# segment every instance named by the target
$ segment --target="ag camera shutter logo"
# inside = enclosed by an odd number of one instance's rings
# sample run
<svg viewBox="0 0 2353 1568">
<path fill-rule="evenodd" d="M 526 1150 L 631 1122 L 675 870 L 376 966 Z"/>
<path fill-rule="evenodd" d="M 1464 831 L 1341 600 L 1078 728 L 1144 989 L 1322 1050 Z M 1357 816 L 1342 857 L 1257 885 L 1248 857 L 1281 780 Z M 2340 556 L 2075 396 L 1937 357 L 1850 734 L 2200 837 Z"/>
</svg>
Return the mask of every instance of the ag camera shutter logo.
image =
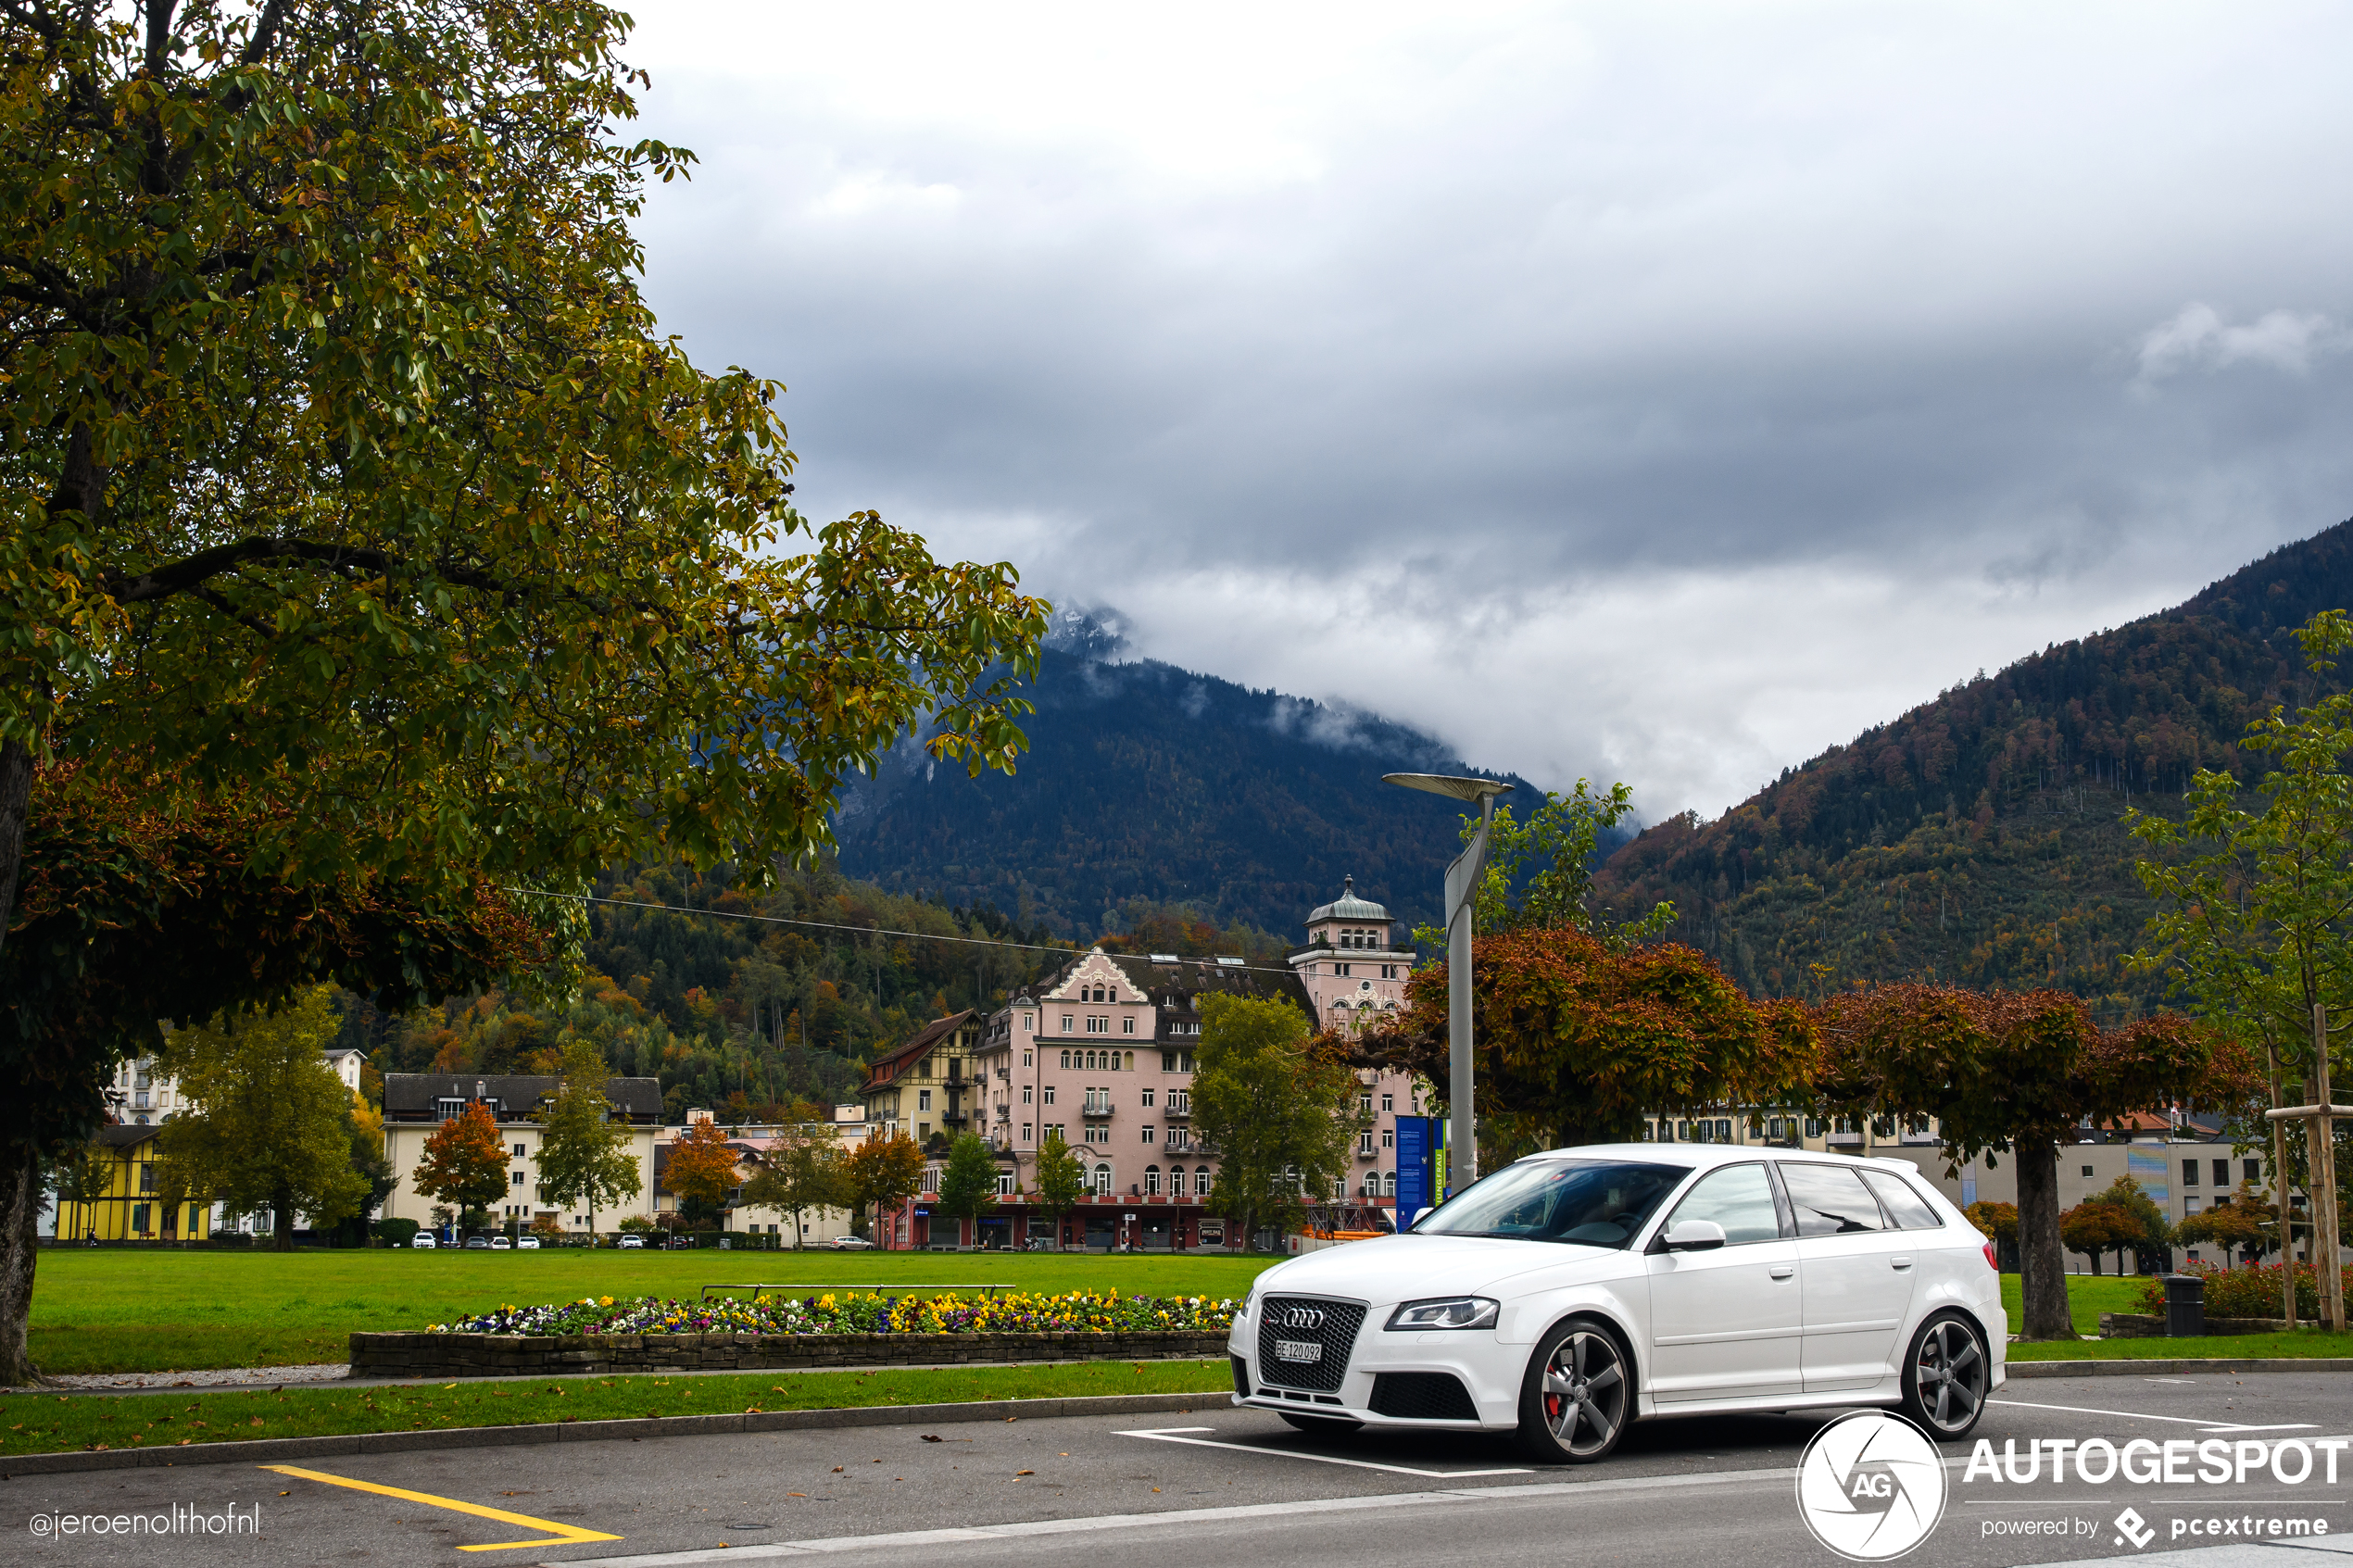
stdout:
<svg viewBox="0 0 2353 1568">
<path fill-rule="evenodd" d="M 1824 1427 L 1807 1445 L 1798 1469 L 1795 1499 L 1808 1530 L 1829 1550 L 1850 1561 L 1874 1562 L 1900 1557 L 1926 1539 L 1940 1520 L 1946 1501 L 1946 1480 L 1941 1454 L 1917 1426 L 1885 1411 L 1869 1411 L 1849 1415 Z"/>
</svg>

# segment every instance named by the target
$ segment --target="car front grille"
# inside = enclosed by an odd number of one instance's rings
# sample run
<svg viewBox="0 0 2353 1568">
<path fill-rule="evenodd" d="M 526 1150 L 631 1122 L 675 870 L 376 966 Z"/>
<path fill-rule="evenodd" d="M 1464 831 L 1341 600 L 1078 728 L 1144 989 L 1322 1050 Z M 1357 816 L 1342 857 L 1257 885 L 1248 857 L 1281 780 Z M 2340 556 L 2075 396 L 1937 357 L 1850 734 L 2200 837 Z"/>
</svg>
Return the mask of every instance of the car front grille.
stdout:
<svg viewBox="0 0 2353 1568">
<path fill-rule="evenodd" d="M 1401 1419 L 1478 1421 L 1478 1409 L 1461 1382 L 1453 1374 L 1443 1373 L 1416 1372 L 1376 1374 L 1370 1407 L 1377 1413 Z"/>
<path fill-rule="evenodd" d="M 1262 1302 L 1255 1375 L 1260 1383 L 1327 1393 L 1337 1391 L 1345 1374 L 1353 1347 L 1367 1309 L 1362 1304 L 1314 1298 L 1270 1296 Z M 1284 1349 L 1302 1346 L 1316 1347 L 1313 1360 L 1302 1360 L 1296 1348 L 1287 1356 Z"/>
</svg>

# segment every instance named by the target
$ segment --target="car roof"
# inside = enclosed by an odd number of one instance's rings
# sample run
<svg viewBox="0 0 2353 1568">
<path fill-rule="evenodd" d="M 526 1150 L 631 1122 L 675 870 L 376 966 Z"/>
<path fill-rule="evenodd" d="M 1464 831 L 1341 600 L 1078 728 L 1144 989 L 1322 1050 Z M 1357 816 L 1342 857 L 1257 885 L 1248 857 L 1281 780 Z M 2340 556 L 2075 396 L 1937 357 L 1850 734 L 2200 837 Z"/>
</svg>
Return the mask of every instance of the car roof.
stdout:
<svg viewBox="0 0 2353 1568">
<path fill-rule="evenodd" d="M 1773 1146 L 1631 1142 L 1567 1147 L 1523 1156 L 1525 1161 L 1576 1159 L 1627 1160 L 1699 1169 L 1767 1159 L 1842 1164 L 1918 1175 L 1921 1173 L 1912 1162 L 1898 1159 L 1859 1157 L 1835 1152 Z"/>
</svg>

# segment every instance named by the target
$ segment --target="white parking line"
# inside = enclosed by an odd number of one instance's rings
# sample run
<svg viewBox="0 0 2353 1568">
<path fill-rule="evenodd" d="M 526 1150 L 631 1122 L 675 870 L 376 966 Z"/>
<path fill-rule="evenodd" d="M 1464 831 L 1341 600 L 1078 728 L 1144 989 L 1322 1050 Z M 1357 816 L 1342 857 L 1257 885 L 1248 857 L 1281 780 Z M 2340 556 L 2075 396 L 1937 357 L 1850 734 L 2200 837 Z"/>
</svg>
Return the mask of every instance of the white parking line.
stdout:
<svg viewBox="0 0 2353 1568">
<path fill-rule="evenodd" d="M 2024 1408 L 2198 1425 L 2215 1432 L 2241 1432 L 2313 1430 L 2317 1424 L 2279 1424 L 2259 1425 L 2226 1423 L 2202 1418 L 2193 1418 L 2032 1402 L 2001 1398 L 1990 1398 L 1988 1403 Z"/>
<path fill-rule="evenodd" d="M 1181 1435 L 1215 1430 L 1208 1427 L 1120 1431 L 1114 1435 L 1286 1458 L 1430 1478 L 1458 1478 L 1531 1474 L 1527 1467 L 1441 1471 L 1348 1459 L 1286 1449 L 1271 1449 L 1254 1445 L 1219 1441 Z"/>
<path fill-rule="evenodd" d="M 994 1525 L 942 1528 L 862 1537 L 835 1537 L 565 1562 L 551 1568 L 684 1568 L 695 1564 L 908 1548 L 1166 1526 L 1193 1527 L 1225 1522 L 1395 1508 L 1424 1509 L 1436 1505 L 1535 1501 L 1596 1493 L 1635 1493 L 1698 1486 L 1757 1484 L 1786 1487 L 1796 1475 L 1793 1467 L 1475 1488 L 1443 1489 L 1150 1512 L 1026 1521 Z"/>
</svg>

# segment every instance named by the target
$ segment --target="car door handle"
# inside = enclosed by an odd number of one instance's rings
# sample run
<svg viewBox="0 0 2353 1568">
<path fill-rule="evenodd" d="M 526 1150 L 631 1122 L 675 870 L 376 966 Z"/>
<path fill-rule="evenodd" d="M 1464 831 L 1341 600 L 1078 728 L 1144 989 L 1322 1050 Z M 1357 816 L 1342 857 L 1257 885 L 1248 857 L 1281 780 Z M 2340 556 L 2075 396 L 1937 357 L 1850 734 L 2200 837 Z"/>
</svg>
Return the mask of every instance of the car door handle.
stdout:
<svg viewBox="0 0 2353 1568">
<path fill-rule="evenodd" d="M 1795 1272 L 1794 1264 L 1773 1265 L 1770 1270 L 1770 1278 L 1777 1280 L 1783 1280 L 1793 1277 Z"/>
<path fill-rule="evenodd" d="M 1891 1259 L 1892 1267 L 1899 1271 L 1907 1270 L 1913 1266 L 1913 1257 L 1907 1256 L 1895 1256 Z"/>
</svg>

